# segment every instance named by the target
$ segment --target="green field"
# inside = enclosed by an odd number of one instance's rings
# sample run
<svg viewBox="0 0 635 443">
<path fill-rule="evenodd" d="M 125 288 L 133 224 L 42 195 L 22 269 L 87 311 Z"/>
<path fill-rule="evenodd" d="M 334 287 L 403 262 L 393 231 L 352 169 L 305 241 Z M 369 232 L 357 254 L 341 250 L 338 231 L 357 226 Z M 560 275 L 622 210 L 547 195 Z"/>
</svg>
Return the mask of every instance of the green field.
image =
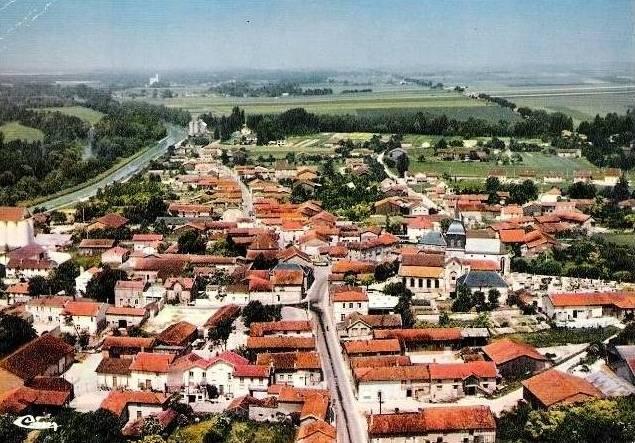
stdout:
<svg viewBox="0 0 635 443">
<path fill-rule="evenodd" d="M 607 241 L 621 245 L 635 247 L 635 233 L 631 232 L 626 232 L 622 233 L 604 233 L 599 235 Z"/>
<path fill-rule="evenodd" d="M 66 107 L 59 107 L 43 108 L 44 111 L 55 111 L 60 112 L 64 114 L 77 117 L 87 122 L 91 125 L 93 125 L 100 121 L 104 114 L 95 110 L 81 106 L 68 106 Z"/>
<path fill-rule="evenodd" d="M 8 122 L 0 127 L 0 131 L 4 137 L 4 141 L 7 142 L 19 139 L 31 142 L 36 141 L 43 141 L 44 135 L 42 131 L 38 129 L 22 125 L 18 122 Z"/>
<path fill-rule="evenodd" d="M 280 113 L 292 108 L 302 107 L 311 112 L 327 114 L 367 114 L 389 110 L 403 112 L 422 111 L 435 115 L 446 114 L 450 117 L 462 119 L 469 117 L 482 118 L 494 121 L 502 119 L 511 120 L 518 118 L 513 112 L 490 103 L 470 99 L 457 92 L 420 89 L 396 90 L 368 93 L 322 96 L 295 96 L 271 98 L 265 97 L 227 97 L 215 95 L 211 93 L 201 93 L 167 99 L 142 98 L 142 100 L 171 107 L 181 107 L 195 114 L 206 112 L 229 113 L 234 105 L 245 109 L 247 113 Z"/>
<path fill-rule="evenodd" d="M 441 174 L 447 173 L 452 176 L 465 177 L 480 177 L 485 178 L 492 169 L 503 169 L 510 177 L 514 177 L 523 171 L 532 170 L 536 172 L 538 176 L 542 176 L 545 172 L 554 171 L 564 172 L 565 178 L 571 179 L 575 170 L 594 170 L 598 169 L 584 158 L 576 159 L 563 158 L 542 153 L 522 153 L 523 162 L 519 164 L 502 166 L 489 162 L 475 162 L 443 161 L 426 156 L 426 161 L 422 162 L 416 161 L 417 152 L 428 150 L 412 150 L 413 154 L 410 164 L 410 171 L 414 173 L 419 172 L 433 172 Z"/>
</svg>

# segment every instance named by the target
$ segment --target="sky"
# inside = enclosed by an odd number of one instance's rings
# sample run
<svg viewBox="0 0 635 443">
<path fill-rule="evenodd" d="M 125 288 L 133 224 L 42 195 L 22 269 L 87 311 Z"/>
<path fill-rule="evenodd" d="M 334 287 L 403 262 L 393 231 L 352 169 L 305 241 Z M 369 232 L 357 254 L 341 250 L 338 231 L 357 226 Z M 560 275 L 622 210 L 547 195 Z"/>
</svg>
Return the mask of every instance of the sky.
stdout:
<svg viewBox="0 0 635 443">
<path fill-rule="evenodd" d="M 430 69 L 434 68 L 497 69 L 536 65 L 605 65 L 635 61 L 635 0 L 0 0 L 0 72 L 86 72 L 94 70 L 158 71 L 165 70 L 217 70 L 239 68 L 289 69 L 346 69 L 369 68 Z"/>
</svg>

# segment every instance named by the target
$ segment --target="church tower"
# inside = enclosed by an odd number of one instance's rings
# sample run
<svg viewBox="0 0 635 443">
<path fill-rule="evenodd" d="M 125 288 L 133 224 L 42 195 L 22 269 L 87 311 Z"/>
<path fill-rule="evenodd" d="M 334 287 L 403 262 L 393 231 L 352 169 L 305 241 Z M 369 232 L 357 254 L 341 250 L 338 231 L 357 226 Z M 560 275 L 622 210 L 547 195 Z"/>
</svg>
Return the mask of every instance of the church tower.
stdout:
<svg viewBox="0 0 635 443">
<path fill-rule="evenodd" d="M 447 245 L 446 251 L 449 253 L 453 251 L 455 252 L 447 255 L 453 256 L 462 255 L 465 249 L 466 239 L 466 232 L 462 217 L 459 211 L 457 202 L 455 206 L 455 215 L 445 234 L 445 238 Z"/>
</svg>

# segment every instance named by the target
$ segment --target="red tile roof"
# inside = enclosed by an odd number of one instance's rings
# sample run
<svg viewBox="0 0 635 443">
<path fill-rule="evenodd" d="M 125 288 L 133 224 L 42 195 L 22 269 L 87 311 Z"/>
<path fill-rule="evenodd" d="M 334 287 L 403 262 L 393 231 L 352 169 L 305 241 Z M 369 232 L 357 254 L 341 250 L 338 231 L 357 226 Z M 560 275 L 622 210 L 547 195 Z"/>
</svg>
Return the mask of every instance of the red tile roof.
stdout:
<svg viewBox="0 0 635 443">
<path fill-rule="evenodd" d="M 269 367 L 257 365 L 246 364 L 244 365 L 238 365 L 234 367 L 233 377 L 243 377 L 264 378 L 268 378 L 269 374 Z"/>
<path fill-rule="evenodd" d="M 92 317 L 96 316 L 104 305 L 105 304 L 93 302 L 75 301 L 70 301 L 64 305 L 63 315 L 82 316 L 88 316 Z"/>
<path fill-rule="evenodd" d="M 258 353 L 256 364 L 266 366 L 272 365 L 275 370 L 282 369 L 286 370 L 291 369 L 321 369 L 320 358 L 318 352 L 285 352 L 281 353 Z"/>
<path fill-rule="evenodd" d="M 601 391 L 584 379 L 553 369 L 541 373 L 522 382 L 525 390 L 529 392 L 545 407 L 550 407 L 554 405 L 570 404 L 604 397 Z"/>
<path fill-rule="evenodd" d="M 380 353 L 400 353 L 401 347 L 398 340 L 394 339 L 388 339 L 384 340 L 355 340 L 344 343 L 344 347 L 347 354 Z"/>
<path fill-rule="evenodd" d="M 125 225 L 128 221 L 128 219 L 118 214 L 110 213 L 96 219 L 93 223 L 99 223 L 109 227 L 117 229 Z"/>
<path fill-rule="evenodd" d="M 279 336 L 268 336 L 266 337 L 249 337 L 247 340 L 247 348 L 259 350 L 271 349 L 290 350 L 298 350 L 302 349 L 309 350 L 315 349 L 315 338 L 311 337 L 301 337 Z"/>
<path fill-rule="evenodd" d="M 352 369 L 361 368 L 393 367 L 406 366 L 412 365 L 412 363 L 409 356 L 401 355 L 385 355 L 381 356 L 353 357 L 349 359 L 350 365 Z"/>
<path fill-rule="evenodd" d="M 106 312 L 106 315 L 130 316 L 139 317 L 144 317 L 147 312 L 144 308 L 123 307 L 109 306 Z"/>
<path fill-rule="evenodd" d="M 427 364 L 421 365 L 398 366 L 368 367 L 358 367 L 353 370 L 354 377 L 359 382 L 382 381 L 412 381 L 416 380 L 429 382 L 430 378 L 430 372 Z"/>
<path fill-rule="evenodd" d="M 378 330 L 374 331 L 374 337 L 377 339 L 386 339 L 390 338 L 397 339 L 404 342 L 426 342 L 462 340 L 461 328 L 414 328 L 412 329 Z"/>
<path fill-rule="evenodd" d="M 622 309 L 635 309 L 635 292 L 593 292 L 589 293 L 569 293 L 551 294 L 548 296 L 552 304 L 556 307 L 579 306 L 596 306 L 613 305 Z"/>
<path fill-rule="evenodd" d="M 393 436 L 415 436 L 430 433 L 466 432 L 472 430 L 496 431 L 496 423 L 493 414 L 488 406 L 449 406 L 447 407 L 430 407 L 418 412 L 391 414 L 370 415 L 368 419 L 368 428 L 371 438 L 377 438 Z"/>
<path fill-rule="evenodd" d="M 101 404 L 100 408 L 108 410 L 112 412 L 117 416 L 121 416 L 128 404 L 150 405 L 161 406 L 165 404 L 170 397 L 166 394 L 147 391 L 111 391 Z"/>
<path fill-rule="evenodd" d="M 280 332 L 312 332 L 312 326 L 310 321 L 298 320 L 281 320 L 283 321 L 263 322 L 255 322 L 250 325 L 250 336 L 263 336 L 269 334 Z"/>
<path fill-rule="evenodd" d="M 506 363 L 520 357 L 527 357 L 535 360 L 539 360 L 543 361 L 548 360 L 544 356 L 537 352 L 535 348 L 527 344 L 515 342 L 509 339 L 502 339 L 489 344 L 482 348 L 483 352 L 494 362 L 498 365 Z"/>
<path fill-rule="evenodd" d="M 185 321 L 180 321 L 169 326 L 157 335 L 157 340 L 164 344 L 172 346 L 186 346 L 190 340 L 197 335 L 197 326 Z"/>
<path fill-rule="evenodd" d="M 142 349 L 148 349 L 152 348 L 155 342 L 155 339 L 151 337 L 139 337 L 117 336 L 109 336 L 104 339 L 102 346 L 102 350 L 109 350 L 112 348 L 132 348 L 141 350 Z"/>
<path fill-rule="evenodd" d="M 369 299 L 367 294 L 362 291 L 342 291 L 340 292 L 336 292 L 332 295 L 331 302 L 368 302 Z"/>
<path fill-rule="evenodd" d="M 0 206 L 0 221 L 18 222 L 29 218 L 29 213 L 27 209 L 23 207 L 14 207 Z"/>
<path fill-rule="evenodd" d="M 22 346 L 6 357 L 0 362 L 0 366 L 15 375 L 23 379 L 30 379 L 36 376 L 44 375 L 47 369 L 52 366 L 57 367 L 60 360 L 66 357 L 73 357 L 75 349 L 60 338 L 47 334 L 37 338 Z"/>
<path fill-rule="evenodd" d="M 506 229 L 504 230 L 500 230 L 499 233 L 501 242 L 506 243 L 524 243 L 525 231 L 522 229 Z"/>
<path fill-rule="evenodd" d="M 465 379 L 471 376 L 475 376 L 478 378 L 497 378 L 497 372 L 496 365 L 494 362 L 480 361 L 469 361 L 471 362 L 459 363 L 433 363 L 429 364 L 430 376 L 431 380 L 456 379 Z"/>
<path fill-rule="evenodd" d="M 72 398 L 72 385 L 68 391 L 37 389 L 24 386 L 7 391 L 0 396 L 0 412 L 7 414 L 20 414 L 33 405 L 41 407 L 60 407 L 66 404 Z"/>
<path fill-rule="evenodd" d="M 135 356 L 133 363 L 129 366 L 131 371 L 159 373 L 165 373 L 169 372 L 169 368 L 175 357 L 174 354 L 153 353 L 141 352 Z"/>
</svg>

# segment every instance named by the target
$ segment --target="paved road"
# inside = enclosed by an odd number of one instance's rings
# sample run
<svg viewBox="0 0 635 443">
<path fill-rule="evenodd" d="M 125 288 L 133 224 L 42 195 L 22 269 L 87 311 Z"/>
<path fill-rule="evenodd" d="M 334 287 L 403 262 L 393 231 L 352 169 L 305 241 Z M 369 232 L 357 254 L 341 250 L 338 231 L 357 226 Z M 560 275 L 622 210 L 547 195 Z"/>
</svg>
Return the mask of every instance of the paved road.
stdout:
<svg viewBox="0 0 635 443">
<path fill-rule="evenodd" d="M 347 369 L 343 357 L 339 341 L 336 334 L 336 328 L 328 304 L 328 276 L 330 272 L 330 267 L 317 267 L 314 269 L 315 275 L 315 280 L 308 294 L 312 311 L 315 315 L 317 322 L 317 346 L 323 363 L 324 373 L 333 401 L 337 422 L 338 442 L 347 443 L 367 443 L 367 425 L 365 419 L 360 413 L 355 400 L 352 388 L 347 375 Z"/>
<path fill-rule="evenodd" d="M 151 161 L 157 158 L 165 152 L 169 146 L 185 138 L 186 133 L 184 128 L 169 125 L 168 128 L 168 135 L 142 154 L 120 168 L 114 171 L 107 176 L 95 183 L 79 190 L 51 199 L 35 206 L 41 207 L 51 210 L 62 208 L 95 195 L 98 189 L 103 187 L 116 181 L 123 181 L 129 178 L 142 169 Z"/>
</svg>

